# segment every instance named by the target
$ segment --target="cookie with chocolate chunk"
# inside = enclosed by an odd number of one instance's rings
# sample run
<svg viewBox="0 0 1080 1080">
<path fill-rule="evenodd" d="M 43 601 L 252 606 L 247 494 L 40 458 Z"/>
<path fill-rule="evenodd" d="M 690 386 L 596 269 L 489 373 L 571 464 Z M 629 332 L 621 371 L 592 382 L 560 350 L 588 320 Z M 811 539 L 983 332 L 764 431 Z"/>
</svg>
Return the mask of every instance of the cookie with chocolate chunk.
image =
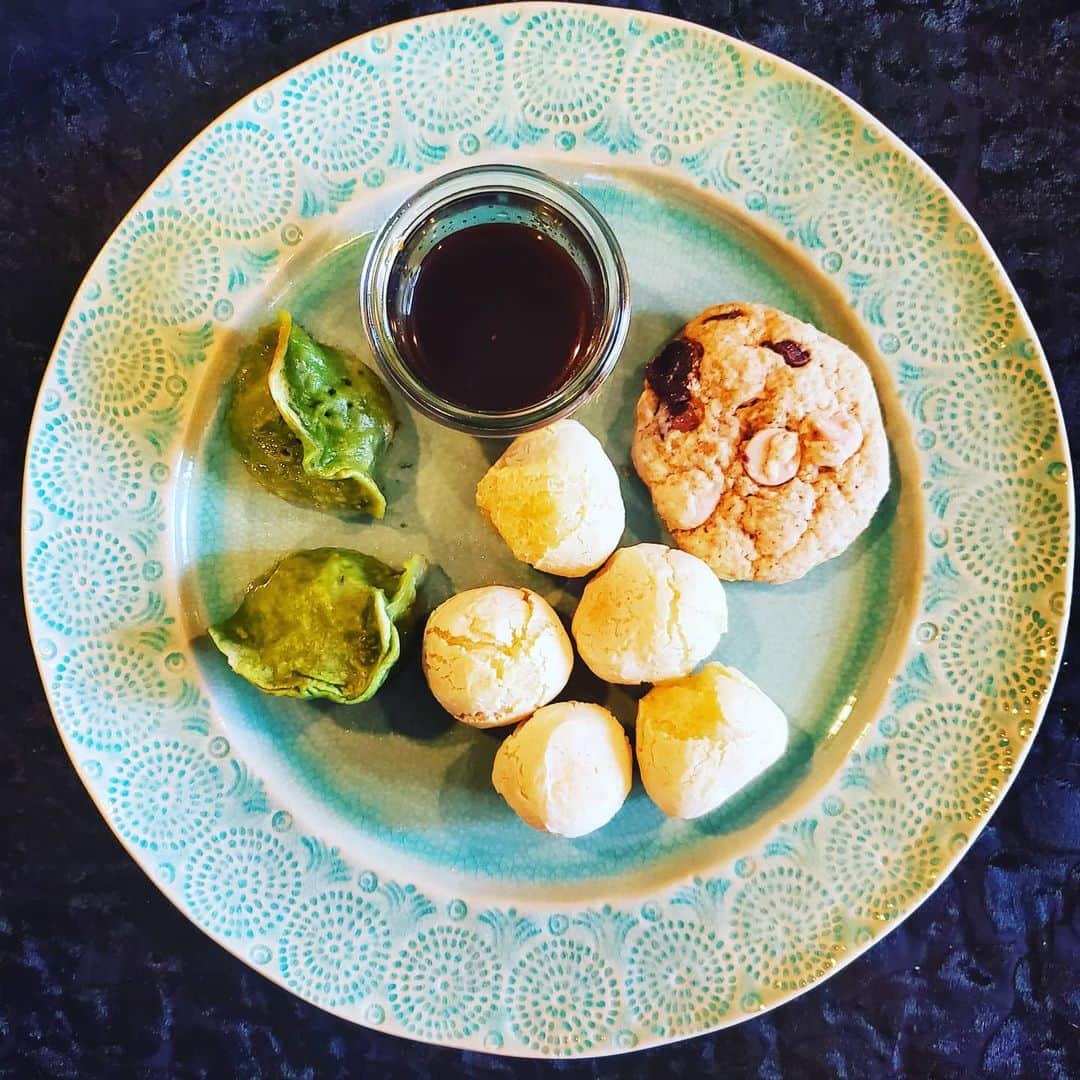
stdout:
<svg viewBox="0 0 1080 1080">
<path fill-rule="evenodd" d="M 806 323 L 765 305 L 738 303 L 711 307 L 693 320 L 647 364 L 644 390 L 637 404 L 632 454 L 636 471 L 649 488 L 656 509 L 678 546 L 706 561 L 721 579 L 779 583 L 793 580 L 845 550 L 866 527 L 889 486 L 888 449 L 878 400 L 868 368 L 850 348 Z"/>
</svg>

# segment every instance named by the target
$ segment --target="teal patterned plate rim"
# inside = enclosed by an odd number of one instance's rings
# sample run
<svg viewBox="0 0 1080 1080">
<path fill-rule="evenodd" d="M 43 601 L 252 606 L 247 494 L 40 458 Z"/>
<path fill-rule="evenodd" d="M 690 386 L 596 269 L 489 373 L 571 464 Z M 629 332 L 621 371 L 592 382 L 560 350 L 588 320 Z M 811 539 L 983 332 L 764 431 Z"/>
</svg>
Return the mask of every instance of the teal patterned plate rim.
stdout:
<svg viewBox="0 0 1080 1080">
<path fill-rule="evenodd" d="M 995 808 L 1031 746 L 1057 669 L 1071 591 L 1074 510 L 1065 434 L 1047 363 L 1014 290 L 972 219 L 941 181 L 875 118 L 817 78 L 748 44 L 687 23 L 635 11 L 570 5 L 529 4 L 470 9 L 389 26 L 342 43 L 252 92 L 188 145 L 119 225 L 79 288 L 45 374 L 30 436 L 24 488 L 22 573 L 34 652 L 65 747 L 96 805 L 132 856 L 173 903 L 235 956 L 307 1000 L 357 1023 L 431 1042 L 521 1056 L 579 1056 L 624 1051 L 715 1030 L 782 1003 L 849 962 L 911 912 L 951 870 Z M 694 186 L 774 242 L 797 250 L 831 279 L 878 350 L 914 433 L 925 528 L 917 617 L 878 714 L 820 789 L 734 861 L 639 895 L 509 906 L 484 892 L 400 879 L 385 867 L 352 861 L 239 758 L 206 695 L 181 617 L 171 523 L 181 445 L 208 356 L 238 309 L 328 217 L 366 199 L 393 178 L 429 176 L 477 160 L 519 160 L 559 155 L 598 170 L 614 162 Z"/>
</svg>

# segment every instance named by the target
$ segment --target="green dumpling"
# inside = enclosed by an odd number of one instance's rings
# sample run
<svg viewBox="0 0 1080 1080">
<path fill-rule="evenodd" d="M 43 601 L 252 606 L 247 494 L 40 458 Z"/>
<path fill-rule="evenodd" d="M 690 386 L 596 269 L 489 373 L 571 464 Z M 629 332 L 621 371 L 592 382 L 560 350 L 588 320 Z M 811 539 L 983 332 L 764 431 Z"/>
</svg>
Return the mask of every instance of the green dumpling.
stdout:
<svg viewBox="0 0 1080 1080">
<path fill-rule="evenodd" d="M 372 477 L 378 457 L 392 437 L 396 424 L 391 399 L 381 383 L 368 368 L 354 362 L 337 349 L 318 344 L 284 312 L 279 312 L 278 323 L 284 330 L 269 369 L 269 390 L 282 416 L 303 445 L 303 469 L 309 477 L 330 481 L 352 480 L 364 494 L 364 509 L 381 518 L 385 508 L 385 498 Z"/>
<path fill-rule="evenodd" d="M 426 566 L 418 555 L 407 560 L 402 571 L 394 570 L 373 557 L 347 549 L 323 548 L 291 553 L 250 585 L 240 606 L 231 617 L 209 628 L 209 635 L 237 673 L 267 693 L 302 698 L 323 698 L 345 704 L 366 701 L 379 689 L 400 654 L 400 624 L 408 622 Z"/>
<path fill-rule="evenodd" d="M 397 425 L 392 402 L 383 385 L 367 367 L 337 349 L 317 343 L 283 311 L 275 322 L 261 330 L 253 344 L 242 350 L 229 417 L 231 438 L 249 469 L 264 486 L 287 501 L 338 511 L 360 510 L 382 518 L 386 501 L 373 476 L 379 460 Z"/>
</svg>

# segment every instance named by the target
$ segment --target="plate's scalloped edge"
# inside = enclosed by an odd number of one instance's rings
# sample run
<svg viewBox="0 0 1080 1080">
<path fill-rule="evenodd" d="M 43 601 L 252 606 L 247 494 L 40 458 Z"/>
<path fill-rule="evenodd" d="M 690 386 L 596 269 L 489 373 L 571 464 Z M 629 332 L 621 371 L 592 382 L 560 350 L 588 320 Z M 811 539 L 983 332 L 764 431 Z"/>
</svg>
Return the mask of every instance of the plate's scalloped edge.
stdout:
<svg viewBox="0 0 1080 1080">
<path fill-rule="evenodd" d="M 1072 592 L 1074 503 L 1065 428 L 1044 355 L 1004 270 L 967 211 L 928 167 L 855 102 L 792 64 L 716 32 L 654 14 L 572 5 L 520 4 L 440 14 L 381 28 L 333 47 L 247 95 L 184 148 L 113 232 L 73 300 L 38 397 L 24 475 L 23 582 L 35 656 L 66 749 L 103 817 L 167 897 L 229 951 L 301 996 L 354 1022 L 436 1043 L 531 1057 L 614 1053 L 718 1029 L 788 1000 L 857 956 L 916 908 L 954 867 L 1007 790 L 1029 749 L 1058 669 Z M 188 663 L 164 586 L 176 578 L 164 537 L 177 443 L 191 399 L 189 378 L 254 286 L 285 262 L 307 223 L 394 177 L 452 166 L 493 149 L 517 157 L 535 150 L 672 171 L 736 206 L 780 241 L 800 246 L 837 280 L 892 367 L 919 446 L 926 492 L 927 560 L 916 633 L 886 707 L 807 813 L 710 879 L 693 879 L 631 908 L 516 911 L 433 894 L 350 865 L 273 800 L 221 733 Z M 1048 522 L 1033 539 L 987 530 L 988 506 Z M 449 51 L 473 90 L 466 106 L 426 76 Z M 335 89 L 366 127 L 335 132 L 324 96 Z M 884 195 L 903 218 L 905 244 L 865 208 Z M 985 424 L 1002 402 L 1020 414 L 1020 424 Z M 255 181 L 234 192 L 224 179 L 248 167 Z M 160 814 L 160 791 L 181 797 L 173 816 Z M 1010 663 L 986 672 L 983 657 L 997 648 Z"/>
</svg>

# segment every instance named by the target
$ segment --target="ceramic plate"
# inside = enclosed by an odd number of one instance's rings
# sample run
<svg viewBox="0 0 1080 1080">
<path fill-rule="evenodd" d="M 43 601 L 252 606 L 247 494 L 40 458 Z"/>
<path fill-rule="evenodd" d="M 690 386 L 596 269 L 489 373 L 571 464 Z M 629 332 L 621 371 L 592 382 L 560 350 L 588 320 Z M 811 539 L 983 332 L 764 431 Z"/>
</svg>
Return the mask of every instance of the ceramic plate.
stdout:
<svg viewBox="0 0 1080 1080">
<path fill-rule="evenodd" d="M 147 874 L 184 913 L 239 958 L 305 999 L 356 1022 L 418 1039 L 517 1055 L 599 1055 L 702 1033 L 772 1007 L 829 975 L 894 926 L 950 871 L 1006 790 L 1033 739 L 1055 672 L 1070 589 L 1071 492 L 1062 424 L 1045 360 L 1015 293 L 975 225 L 942 183 L 877 121 L 814 77 L 750 46 L 688 24 L 634 12 L 542 4 L 477 9 L 389 27 L 344 43 L 267 84 L 208 127 L 157 180 L 108 241 L 76 296 L 45 377 L 29 446 L 24 512 L 24 578 L 34 646 L 63 741 L 100 811 Z M 414 656 L 370 704 L 348 708 L 265 697 L 233 675 L 202 633 L 279 554 L 300 547 L 341 543 L 396 563 L 415 551 L 431 559 L 426 602 L 483 582 L 531 585 L 568 615 L 579 588 L 516 564 L 473 508 L 473 485 L 499 449 L 406 415 L 384 473 L 390 509 L 383 522 L 358 522 L 288 507 L 250 480 L 223 434 L 222 403 L 239 342 L 281 305 L 321 339 L 363 352 L 355 285 L 371 233 L 407 194 L 440 172 L 483 160 L 525 162 L 570 180 L 597 204 L 620 238 L 630 267 L 635 308 L 630 338 L 615 375 L 579 418 L 603 438 L 622 475 L 630 542 L 663 538 L 645 492 L 628 465 L 632 412 L 646 360 L 681 323 L 707 304 L 728 299 L 768 302 L 817 323 L 866 357 L 880 393 L 892 451 L 892 489 L 870 528 L 848 553 L 789 586 L 730 585 L 731 628 L 717 653 L 760 683 L 790 715 L 792 738 L 782 761 L 715 813 L 692 823 L 663 818 L 637 785 L 612 824 L 576 842 L 541 835 L 520 824 L 489 786 L 496 737 L 452 724 L 428 696 Z M 602 700 L 629 723 L 634 700 L 576 672 L 569 693 Z"/>
</svg>

